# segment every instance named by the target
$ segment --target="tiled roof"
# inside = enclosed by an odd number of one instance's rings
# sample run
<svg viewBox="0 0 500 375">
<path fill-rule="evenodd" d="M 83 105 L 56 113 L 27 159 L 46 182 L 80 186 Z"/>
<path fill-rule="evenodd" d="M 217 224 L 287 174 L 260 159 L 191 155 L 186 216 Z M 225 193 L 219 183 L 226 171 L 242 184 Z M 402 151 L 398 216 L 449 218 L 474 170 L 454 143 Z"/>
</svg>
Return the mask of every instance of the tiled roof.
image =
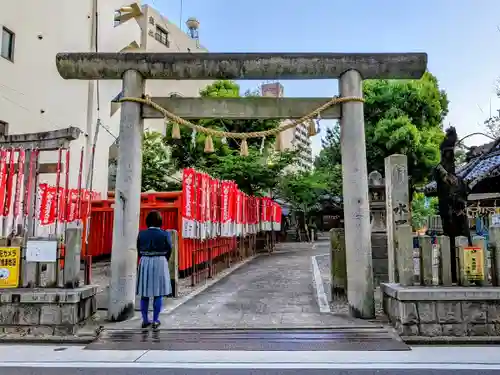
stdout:
<svg viewBox="0 0 500 375">
<path fill-rule="evenodd" d="M 459 177 L 463 178 L 468 185 L 469 189 L 473 189 L 478 183 L 487 178 L 495 177 L 500 175 L 500 142 L 498 141 L 481 146 L 476 149 L 482 149 L 478 156 L 473 159 L 463 166 L 457 168 L 456 173 Z M 432 181 L 423 188 L 426 195 L 430 195 L 436 192 L 437 186 L 435 181 Z"/>
</svg>

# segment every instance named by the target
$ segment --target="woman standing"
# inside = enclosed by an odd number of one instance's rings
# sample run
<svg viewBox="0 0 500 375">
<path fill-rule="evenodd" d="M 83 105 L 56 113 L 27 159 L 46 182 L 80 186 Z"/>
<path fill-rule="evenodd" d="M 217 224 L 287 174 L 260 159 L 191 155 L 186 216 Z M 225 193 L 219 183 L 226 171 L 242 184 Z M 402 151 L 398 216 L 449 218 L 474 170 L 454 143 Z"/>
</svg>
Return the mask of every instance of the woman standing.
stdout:
<svg viewBox="0 0 500 375">
<path fill-rule="evenodd" d="M 160 325 L 159 317 L 162 306 L 163 297 L 170 295 L 172 291 L 168 263 L 172 250 L 171 238 L 169 233 L 161 229 L 162 223 L 162 219 L 161 214 L 157 211 L 151 211 L 146 218 L 146 224 L 148 229 L 140 231 L 138 236 L 137 243 L 138 254 L 140 258 L 138 268 L 138 272 L 136 294 L 141 297 L 140 305 L 142 317 L 142 328 L 146 328 L 152 325 L 154 329 L 158 328 Z M 148 317 L 149 302 L 152 297 L 153 301 L 153 321 L 151 322 Z"/>
</svg>

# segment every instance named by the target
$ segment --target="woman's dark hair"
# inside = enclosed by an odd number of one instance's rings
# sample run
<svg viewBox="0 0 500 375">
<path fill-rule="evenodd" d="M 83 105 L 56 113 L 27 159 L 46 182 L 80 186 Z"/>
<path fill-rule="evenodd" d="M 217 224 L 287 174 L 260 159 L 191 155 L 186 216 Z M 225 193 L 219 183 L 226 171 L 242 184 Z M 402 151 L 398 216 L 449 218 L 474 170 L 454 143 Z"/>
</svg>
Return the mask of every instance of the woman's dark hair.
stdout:
<svg viewBox="0 0 500 375">
<path fill-rule="evenodd" d="M 160 212 L 156 211 L 153 211 L 149 212 L 146 218 L 146 224 L 148 228 L 150 227 L 154 227 L 161 228 L 162 224 L 162 218 Z"/>
</svg>

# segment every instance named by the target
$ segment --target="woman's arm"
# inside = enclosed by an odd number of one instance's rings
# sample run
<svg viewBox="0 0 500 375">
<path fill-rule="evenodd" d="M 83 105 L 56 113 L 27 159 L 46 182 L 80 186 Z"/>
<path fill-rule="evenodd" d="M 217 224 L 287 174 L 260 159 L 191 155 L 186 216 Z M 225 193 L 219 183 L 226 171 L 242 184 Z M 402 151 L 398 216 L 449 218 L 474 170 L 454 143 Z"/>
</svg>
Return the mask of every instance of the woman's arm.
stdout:
<svg viewBox="0 0 500 375">
<path fill-rule="evenodd" d="M 172 245 L 171 236 L 169 232 L 165 231 L 165 239 L 166 255 L 167 261 L 169 261 L 172 251 Z"/>
</svg>

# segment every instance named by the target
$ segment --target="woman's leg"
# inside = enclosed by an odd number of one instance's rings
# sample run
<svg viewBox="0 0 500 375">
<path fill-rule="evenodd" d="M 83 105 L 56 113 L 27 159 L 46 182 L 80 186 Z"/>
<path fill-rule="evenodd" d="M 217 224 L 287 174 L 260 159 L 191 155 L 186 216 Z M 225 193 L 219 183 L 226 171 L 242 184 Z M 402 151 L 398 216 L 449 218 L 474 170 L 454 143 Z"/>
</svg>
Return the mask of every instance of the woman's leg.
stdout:
<svg viewBox="0 0 500 375">
<path fill-rule="evenodd" d="M 161 311 L 162 305 L 163 296 L 156 296 L 155 298 L 154 296 L 153 307 L 153 323 L 159 323 L 159 316 Z"/>
<path fill-rule="evenodd" d="M 141 297 L 140 304 L 141 313 L 143 322 L 144 325 L 149 324 L 148 312 L 149 306 L 149 298 L 147 297 Z"/>
</svg>

